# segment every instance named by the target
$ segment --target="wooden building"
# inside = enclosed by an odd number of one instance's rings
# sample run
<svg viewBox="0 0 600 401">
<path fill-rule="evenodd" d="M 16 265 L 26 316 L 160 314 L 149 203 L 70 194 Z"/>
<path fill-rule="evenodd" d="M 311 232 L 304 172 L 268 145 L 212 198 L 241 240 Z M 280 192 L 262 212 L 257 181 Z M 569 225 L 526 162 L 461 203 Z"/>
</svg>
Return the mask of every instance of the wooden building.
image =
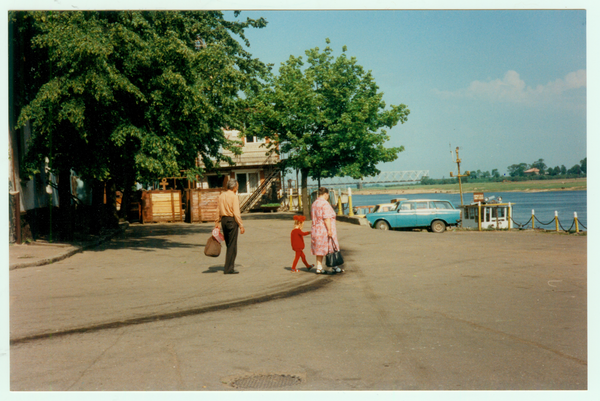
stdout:
<svg viewBox="0 0 600 401">
<path fill-rule="evenodd" d="M 237 130 L 223 130 L 226 137 L 231 140 L 238 141 L 242 151 L 242 155 L 236 155 L 229 151 L 223 153 L 232 158 L 235 164 L 231 165 L 222 161 L 217 168 L 208 172 L 196 182 L 191 182 L 184 178 L 173 177 L 163 178 L 161 183 L 162 189 L 147 191 L 143 191 L 141 206 L 141 219 L 143 223 L 156 222 L 172 222 L 185 221 L 190 223 L 214 221 L 216 218 L 218 197 L 226 188 L 228 180 L 234 177 L 239 183 L 238 193 L 241 212 L 247 212 L 254 208 L 259 209 L 261 204 L 278 202 L 283 196 L 281 188 L 281 174 L 278 166 L 280 159 L 276 153 L 269 153 L 266 147 L 268 140 L 251 137 L 241 138 Z M 204 167 L 199 158 L 199 165 Z"/>
<path fill-rule="evenodd" d="M 242 155 L 236 155 L 229 151 L 224 151 L 224 154 L 232 158 L 236 165 L 230 165 L 225 162 L 221 162 L 218 168 L 207 173 L 200 181 L 198 186 L 203 189 L 209 189 L 226 188 L 226 184 L 229 178 L 235 178 L 239 184 L 238 194 L 242 212 L 246 212 L 254 208 L 259 208 L 260 204 L 276 202 L 282 197 L 281 174 L 278 165 L 280 160 L 279 155 L 273 152 L 268 153 L 268 139 L 262 139 L 255 137 L 240 137 L 240 132 L 236 130 L 224 130 L 225 136 L 231 140 L 238 141 L 242 149 Z M 200 160 L 199 165 L 204 166 Z"/>
</svg>

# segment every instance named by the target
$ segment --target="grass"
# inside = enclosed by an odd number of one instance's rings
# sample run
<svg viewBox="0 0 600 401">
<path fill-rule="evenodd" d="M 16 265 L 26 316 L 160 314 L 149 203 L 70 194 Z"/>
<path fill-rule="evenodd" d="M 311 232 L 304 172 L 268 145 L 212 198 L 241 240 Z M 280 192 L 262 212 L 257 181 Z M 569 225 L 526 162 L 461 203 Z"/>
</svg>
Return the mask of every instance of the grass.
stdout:
<svg viewBox="0 0 600 401">
<path fill-rule="evenodd" d="M 522 192 L 529 191 L 549 191 L 572 190 L 587 190 L 587 182 L 586 178 L 579 178 L 575 179 L 553 180 L 537 180 L 513 182 L 512 181 L 504 182 L 493 182 L 463 183 L 462 186 L 463 193 L 474 192 L 501 192 L 518 191 Z M 360 190 L 353 190 L 358 194 L 363 191 L 374 191 L 383 190 L 387 191 L 394 190 L 401 190 L 415 192 L 434 192 L 459 193 L 459 186 L 457 182 L 456 184 L 433 185 L 408 185 L 381 187 L 371 187 Z"/>
</svg>

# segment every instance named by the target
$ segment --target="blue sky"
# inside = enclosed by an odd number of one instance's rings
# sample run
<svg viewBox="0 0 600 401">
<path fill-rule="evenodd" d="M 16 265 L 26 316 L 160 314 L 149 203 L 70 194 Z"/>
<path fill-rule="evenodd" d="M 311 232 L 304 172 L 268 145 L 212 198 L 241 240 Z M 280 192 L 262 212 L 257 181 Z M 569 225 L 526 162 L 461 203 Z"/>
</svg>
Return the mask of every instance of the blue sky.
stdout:
<svg viewBox="0 0 600 401">
<path fill-rule="evenodd" d="M 369 2 L 325 0 L 283 1 L 268 0 L 254 1 L 231 0 L 209 1 L 174 0 L 168 2 L 129 0 L 88 1 L 40 0 L 8 0 L 7 9 L 41 8 L 46 9 L 196 9 L 245 10 L 238 18 L 265 17 L 269 23 L 265 29 L 249 29 L 246 33 L 251 43 L 249 50 L 254 56 L 277 67 L 291 55 L 304 55 L 305 50 L 315 47 L 325 48 L 325 38 L 331 39 L 331 47 L 339 54 L 343 45 L 348 47 L 347 55 L 356 57 L 359 64 L 371 71 L 388 105 L 404 103 L 411 111 L 407 122 L 388 131 L 390 138 L 388 145 L 406 147 L 395 162 L 379 165 L 381 171 L 428 170 L 431 177 L 440 178 L 457 169 L 452 151 L 459 146 L 462 161 L 461 170 L 506 171 L 509 165 L 523 162 L 531 163 L 541 158 L 551 167 L 564 164 L 568 169 L 586 156 L 588 143 L 586 113 L 591 98 L 587 95 L 587 71 L 586 46 L 593 45 L 586 33 L 595 28 L 586 22 L 599 7 L 590 0 L 578 1 L 557 0 L 524 2 L 492 1 L 442 1 L 424 0 L 419 2 L 374 0 Z M 398 8 L 417 6 L 422 9 L 416 10 Z M 538 9 L 511 9 L 525 6 Z M 226 13 L 233 20 L 233 12 Z"/>
<path fill-rule="evenodd" d="M 460 147 L 461 169 L 489 171 L 496 168 L 503 174 L 509 165 L 522 162 L 531 163 L 541 158 L 551 167 L 564 164 L 568 169 L 586 156 L 586 12 L 582 10 L 502 10 L 340 11 L 261 11 L 244 11 L 239 18 L 264 16 L 269 23 L 266 28 L 246 32 L 251 44 L 249 51 L 264 62 L 273 63 L 276 68 L 291 55 L 303 55 L 306 49 L 326 46 L 324 38 L 329 38 L 333 49 L 339 54 L 343 45 L 348 47 L 347 55 L 356 57 L 359 64 L 372 72 L 387 105 L 405 103 L 411 111 L 407 122 L 388 131 L 391 146 L 403 145 L 405 149 L 395 162 L 379 165 L 382 171 L 409 170 L 430 170 L 430 177 L 441 178 L 457 168 L 450 150 Z"/>
</svg>

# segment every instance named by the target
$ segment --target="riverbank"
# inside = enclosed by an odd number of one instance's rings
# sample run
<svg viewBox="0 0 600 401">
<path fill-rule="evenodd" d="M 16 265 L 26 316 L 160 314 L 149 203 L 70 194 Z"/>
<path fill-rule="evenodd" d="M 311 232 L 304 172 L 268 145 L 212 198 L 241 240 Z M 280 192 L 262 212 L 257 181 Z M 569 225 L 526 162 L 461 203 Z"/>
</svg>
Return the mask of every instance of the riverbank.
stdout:
<svg viewBox="0 0 600 401">
<path fill-rule="evenodd" d="M 462 183 L 462 189 L 463 193 L 481 192 L 487 193 L 492 192 L 536 192 L 559 191 L 570 191 L 587 190 L 587 178 L 578 178 L 576 179 L 550 180 L 536 180 L 512 182 L 513 181 L 501 182 L 494 182 Z M 459 184 L 431 185 L 417 185 L 407 185 L 388 187 L 357 189 L 353 189 L 353 194 L 360 195 L 399 194 L 417 194 L 440 193 L 459 193 Z"/>
</svg>

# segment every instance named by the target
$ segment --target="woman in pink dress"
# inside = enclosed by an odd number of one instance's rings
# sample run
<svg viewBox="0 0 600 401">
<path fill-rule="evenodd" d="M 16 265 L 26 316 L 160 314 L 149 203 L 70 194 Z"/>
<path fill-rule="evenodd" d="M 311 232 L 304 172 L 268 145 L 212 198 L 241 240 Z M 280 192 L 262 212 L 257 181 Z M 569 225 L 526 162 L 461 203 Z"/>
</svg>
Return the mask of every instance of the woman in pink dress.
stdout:
<svg viewBox="0 0 600 401">
<path fill-rule="evenodd" d="M 333 247 L 335 243 L 336 250 L 340 249 L 337 237 L 336 226 L 336 213 L 328 201 L 329 197 L 329 192 L 327 188 L 321 187 L 318 191 L 318 199 L 312 204 L 311 213 L 312 222 L 311 233 L 311 253 L 316 256 L 317 264 L 316 274 L 324 273 L 322 263 L 324 256 L 335 251 Z M 343 270 L 337 266 L 332 269 L 334 273 L 342 272 Z"/>
</svg>

